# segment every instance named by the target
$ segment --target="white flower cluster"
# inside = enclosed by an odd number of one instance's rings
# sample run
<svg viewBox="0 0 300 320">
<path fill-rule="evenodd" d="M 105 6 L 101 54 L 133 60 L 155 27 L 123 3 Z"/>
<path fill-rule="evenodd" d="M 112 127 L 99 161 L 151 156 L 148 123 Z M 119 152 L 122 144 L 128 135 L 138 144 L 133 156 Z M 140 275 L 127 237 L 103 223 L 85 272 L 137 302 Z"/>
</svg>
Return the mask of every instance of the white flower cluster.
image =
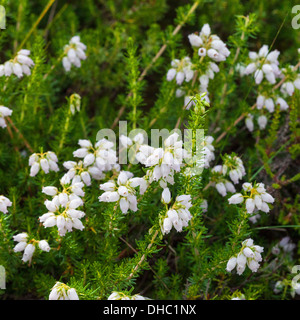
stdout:
<svg viewBox="0 0 300 320">
<path fill-rule="evenodd" d="M 254 124 L 253 119 L 254 118 L 252 114 L 248 114 L 246 118 L 245 119 L 245 124 L 247 128 L 250 132 L 253 132 L 254 128 Z M 261 115 L 257 118 L 257 122 L 260 130 L 264 130 L 266 127 L 268 120 L 266 116 L 265 115 Z"/>
<path fill-rule="evenodd" d="M 200 84 L 199 89 L 200 94 L 207 93 L 201 98 L 206 100 L 209 104 L 210 100 L 208 94 L 208 88 L 209 80 L 214 78 L 214 74 L 219 72 L 219 67 L 215 62 L 225 61 L 228 56 L 229 56 L 230 52 L 223 41 L 216 35 L 211 33 L 211 29 L 208 24 L 204 24 L 200 32 L 201 33 L 193 33 L 188 36 L 190 43 L 193 47 L 199 48 L 198 51 L 198 55 L 202 58 L 207 57 L 213 60 L 208 63 L 206 69 L 204 73 L 200 75 L 199 80 Z"/>
<path fill-rule="evenodd" d="M 135 188 L 139 186 L 140 188 L 140 194 L 144 193 L 147 187 L 147 183 L 143 178 L 133 177 L 132 173 L 128 171 L 121 171 L 119 175 L 116 183 L 112 180 L 100 185 L 101 190 L 105 191 L 99 198 L 99 202 L 118 202 L 122 213 L 126 214 L 129 209 L 135 212 L 138 210 L 137 205 L 136 191 Z"/>
<path fill-rule="evenodd" d="M 23 77 L 23 73 L 24 74 L 29 76 L 31 73 L 30 67 L 31 67 L 35 64 L 29 56 L 31 51 L 25 49 L 21 49 L 17 54 L 15 58 L 10 60 L 6 62 L 2 65 L 0 65 L 0 76 L 4 76 L 8 77 L 14 74 L 19 78 Z"/>
<path fill-rule="evenodd" d="M 84 196 L 84 192 L 82 189 L 85 185 L 81 182 L 76 182 L 69 186 L 63 186 L 63 191 L 59 193 L 57 188 L 52 186 L 43 187 L 42 192 L 54 198 L 51 201 L 47 199 L 44 203 L 49 212 L 42 215 L 39 219 L 43 224 L 45 228 L 50 227 L 57 226 L 59 235 L 64 236 L 68 232 L 72 232 L 73 228 L 78 229 L 82 231 L 84 227 L 80 219 L 85 216 L 84 212 L 77 209 L 83 205 L 83 200 L 79 197 Z"/>
<path fill-rule="evenodd" d="M 138 133 L 132 139 L 124 135 L 121 135 L 119 139 L 120 139 L 121 144 L 126 148 L 128 148 L 134 145 L 135 145 L 138 150 L 139 146 L 143 144 L 144 142 L 144 137 L 142 133 Z"/>
<path fill-rule="evenodd" d="M 282 238 L 280 242 L 272 248 L 272 253 L 276 255 L 278 255 L 281 251 L 282 248 L 283 252 L 292 252 L 296 247 L 296 245 L 295 244 L 291 242 L 291 238 L 289 236 L 285 236 L 287 237 Z"/>
<path fill-rule="evenodd" d="M 75 289 L 73 288 L 71 288 L 63 283 L 59 282 L 56 282 L 56 283 L 51 290 L 49 297 L 49 300 L 79 300 L 79 298 Z"/>
<path fill-rule="evenodd" d="M 247 265 L 249 269 L 253 272 L 257 272 L 258 269 L 260 265 L 259 264 L 262 260 L 261 253 L 263 252 L 264 248 L 260 246 L 254 244 L 253 240 L 249 238 L 242 242 L 242 247 L 239 253 L 236 255 L 230 258 L 227 264 L 226 271 L 231 272 L 235 267 L 238 275 L 240 275 L 245 271 L 246 265 Z"/>
<path fill-rule="evenodd" d="M 63 181 L 83 181 L 87 186 L 91 186 L 91 178 L 97 180 L 101 180 L 104 176 L 103 172 L 109 171 L 113 169 L 119 171 L 120 167 L 117 163 L 116 151 L 112 149 L 114 148 L 114 143 L 106 139 L 102 139 L 95 143 L 94 147 L 90 140 L 80 139 L 78 144 L 82 147 L 73 152 L 73 157 L 83 158 L 83 160 L 78 162 L 72 161 L 67 161 L 63 163 L 64 167 L 69 171 L 62 177 Z"/>
<path fill-rule="evenodd" d="M 257 109 L 261 110 L 264 106 L 270 113 L 273 113 L 275 109 L 275 105 L 279 105 L 280 106 L 280 110 L 287 110 L 289 107 L 286 101 L 281 97 L 277 95 L 272 97 L 266 97 L 262 95 L 258 95 L 256 102 L 257 106 Z"/>
<path fill-rule="evenodd" d="M 283 94 L 287 95 L 292 96 L 295 90 L 296 89 L 300 90 L 300 73 L 296 73 L 292 70 L 294 70 L 294 66 L 289 66 L 286 68 L 284 68 L 280 71 L 282 71 L 282 76 L 284 76 L 286 77 L 286 81 L 281 85 L 280 90 Z"/>
<path fill-rule="evenodd" d="M 188 82 L 193 78 L 194 72 L 192 69 L 192 65 L 191 61 L 189 57 L 184 57 L 182 60 L 174 59 L 171 63 L 172 68 L 168 70 L 167 75 L 167 81 L 171 81 L 175 78 L 178 85 L 182 84 L 184 80 Z"/>
<path fill-rule="evenodd" d="M 122 292 L 116 292 L 114 291 L 108 298 L 107 300 L 150 300 L 149 298 L 141 296 L 142 295 L 136 294 L 132 296 L 126 294 Z"/>
<path fill-rule="evenodd" d="M 163 218 L 161 222 L 161 228 L 162 234 L 168 234 L 173 227 L 179 232 L 181 232 L 183 227 L 187 227 L 189 222 L 192 218 L 191 214 L 189 210 L 192 206 L 191 197 L 190 195 L 181 195 L 176 197 L 175 201 L 172 207 L 167 210 L 166 214 Z M 165 188 L 162 193 L 162 202 L 167 205 L 171 202 L 171 194 L 169 189 Z"/>
<path fill-rule="evenodd" d="M 228 191 L 232 193 L 237 192 L 233 184 L 237 184 L 242 178 L 246 173 L 242 160 L 234 154 L 230 155 L 225 155 L 223 158 L 224 163 L 221 165 L 214 166 L 211 171 L 210 181 L 210 185 L 216 188 L 220 195 L 224 197 L 226 196 Z M 229 181 L 228 176 L 230 179 Z"/>
<path fill-rule="evenodd" d="M 234 184 L 240 183 L 239 182 L 239 181 L 246 173 L 243 163 L 241 159 L 235 155 L 227 155 L 225 156 L 224 157 L 224 163 L 222 167 L 222 172 L 225 177 L 227 173 Z"/>
<path fill-rule="evenodd" d="M 5 117 L 10 116 L 11 116 L 11 115 L 13 111 L 10 109 L 4 106 L 0 106 L 0 127 L 4 128 L 7 127 L 6 120 L 5 122 Z"/>
<path fill-rule="evenodd" d="M 216 35 L 211 33 L 211 29 L 209 24 L 204 24 L 202 28 L 200 33 L 190 34 L 188 37 L 191 45 L 198 48 L 198 54 L 200 57 L 207 56 L 211 59 L 217 62 L 224 61 L 229 56 L 230 52 L 223 41 Z"/>
<path fill-rule="evenodd" d="M 36 244 L 42 251 L 49 252 L 50 248 L 48 243 L 46 240 L 42 240 L 38 241 L 33 239 L 29 241 L 28 240 L 28 234 L 26 233 L 20 233 L 14 236 L 13 237 L 14 241 L 18 242 L 18 244 L 13 248 L 14 252 L 20 252 L 24 251 L 22 259 L 23 262 L 31 262 L 33 254 L 34 254 L 36 248 Z"/>
<path fill-rule="evenodd" d="M 67 72 L 71 70 L 72 65 L 76 66 L 78 68 L 82 67 L 81 66 L 81 60 L 85 60 L 86 58 L 85 49 L 86 51 L 86 46 L 81 42 L 80 41 L 80 37 L 78 36 L 73 36 L 69 42 L 69 44 L 64 47 L 64 53 L 67 55 L 63 57 L 62 62 L 64 68 Z"/>
<path fill-rule="evenodd" d="M 7 207 L 10 207 L 12 204 L 12 202 L 6 197 L 2 195 L 0 195 L 0 211 L 4 213 L 5 215 L 8 212 Z"/>
<path fill-rule="evenodd" d="M 146 174 L 145 180 L 147 180 L 150 184 L 154 181 L 159 181 L 161 187 L 163 188 L 167 187 L 167 183 L 174 184 L 174 173 L 179 172 L 183 164 L 183 160 L 191 158 L 189 153 L 183 148 L 183 141 L 179 139 L 179 134 L 175 132 L 168 137 L 164 141 L 164 148 L 157 148 L 144 144 L 140 146 L 136 155 L 136 159 L 142 164 L 149 168 Z"/>
<path fill-rule="evenodd" d="M 224 176 L 223 171 L 223 167 L 222 165 L 218 165 L 214 167 L 213 167 L 211 171 L 211 175 L 212 173 L 210 180 L 211 185 L 214 186 L 221 196 L 222 195 L 224 198 L 227 194 L 227 192 L 231 192 L 232 193 L 236 192 L 236 190 L 233 184 Z"/>
<path fill-rule="evenodd" d="M 58 160 L 58 159 L 55 153 L 51 151 L 47 151 L 49 152 L 41 153 L 36 153 L 32 154 L 29 158 L 29 166 L 31 167 L 30 171 L 30 175 L 31 177 L 36 176 L 40 169 L 40 168 L 45 172 L 43 173 L 48 174 L 50 170 L 51 171 L 58 172 L 59 168 L 57 164 Z"/>
<path fill-rule="evenodd" d="M 264 77 L 272 84 L 276 84 L 276 78 L 280 76 L 281 72 L 278 66 L 279 65 L 278 58 L 280 51 L 276 50 L 269 52 L 269 48 L 267 45 L 263 45 L 260 49 L 258 53 L 254 52 L 249 52 L 249 57 L 253 62 L 247 65 L 244 71 L 246 75 L 254 73 L 254 76 L 256 84 L 260 84 Z"/>
<path fill-rule="evenodd" d="M 246 209 L 248 213 L 252 214 L 254 212 L 258 210 L 268 213 L 270 210 L 268 203 L 274 203 L 274 198 L 268 193 L 267 193 L 263 183 L 255 183 L 254 186 L 250 183 L 244 183 L 242 186 L 245 195 L 238 193 L 234 195 L 228 199 L 229 204 L 240 204 L 245 202 Z"/>
<path fill-rule="evenodd" d="M 264 115 L 260 115 L 262 116 L 259 116 L 257 120 L 259 127 L 260 130 L 264 130 L 266 127 L 268 120 L 266 116 Z"/>
</svg>

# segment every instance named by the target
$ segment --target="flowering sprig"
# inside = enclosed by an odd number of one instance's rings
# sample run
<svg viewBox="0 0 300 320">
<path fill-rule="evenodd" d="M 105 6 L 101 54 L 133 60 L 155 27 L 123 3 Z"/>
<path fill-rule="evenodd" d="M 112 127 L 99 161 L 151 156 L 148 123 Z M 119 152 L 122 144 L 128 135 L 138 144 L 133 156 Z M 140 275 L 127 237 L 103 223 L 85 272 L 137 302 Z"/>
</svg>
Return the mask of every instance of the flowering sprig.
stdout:
<svg viewBox="0 0 300 320">
<path fill-rule="evenodd" d="M 183 231 L 183 227 L 187 227 L 190 220 L 191 220 L 192 216 L 189 210 L 192 206 L 191 197 L 190 195 L 180 195 L 176 197 L 174 204 L 170 207 L 167 206 L 171 201 L 171 194 L 169 189 L 165 188 L 162 194 L 162 201 L 166 206 L 167 210 L 165 214 L 160 218 L 161 231 L 163 235 L 169 233 L 173 227 L 179 232 Z"/>
<path fill-rule="evenodd" d="M 158 181 L 161 187 L 163 188 L 167 187 L 167 183 L 174 184 L 174 172 L 180 172 L 181 168 L 183 165 L 183 160 L 190 158 L 190 154 L 183 148 L 183 141 L 179 139 L 179 134 L 175 132 L 165 139 L 164 144 L 164 148 L 156 148 L 146 145 L 141 145 L 137 154 L 136 155 L 136 159 L 145 166 L 149 168 L 144 179 L 148 181 L 150 184 L 154 181 Z"/>
<path fill-rule="evenodd" d="M 224 197 L 227 195 L 227 191 L 232 193 L 236 192 L 236 190 L 234 186 L 226 177 L 223 173 L 223 167 L 222 165 L 218 165 L 214 167 L 213 167 L 211 171 L 210 180 L 210 185 L 216 188 L 216 189 L 219 193 L 221 195 Z"/>
<path fill-rule="evenodd" d="M 172 68 L 168 70 L 167 75 L 167 81 L 171 81 L 175 78 L 178 85 L 182 84 L 184 80 L 188 82 L 193 78 L 194 72 L 192 69 L 192 66 L 191 61 L 189 57 L 184 57 L 184 58 L 180 60 L 176 59 L 171 62 L 171 64 Z"/>
<path fill-rule="evenodd" d="M 48 252 L 50 251 L 50 247 L 47 241 L 45 240 L 41 240 L 29 239 L 29 237 L 27 233 L 20 233 L 14 236 L 13 235 L 14 242 L 15 241 L 19 243 L 13 248 L 14 252 L 20 252 L 24 251 L 22 259 L 23 262 L 31 262 L 34 253 L 37 245 L 43 251 Z"/>
<path fill-rule="evenodd" d="M 263 45 L 260 49 L 258 53 L 254 52 L 249 52 L 249 57 L 252 62 L 248 64 L 244 71 L 246 75 L 254 73 L 254 76 L 256 84 L 260 84 L 264 77 L 272 84 L 276 84 L 276 78 L 280 76 L 281 72 L 278 66 L 279 65 L 278 58 L 280 51 L 276 50 L 269 52 L 269 48 L 267 45 Z"/>
<path fill-rule="evenodd" d="M 225 177 L 227 173 L 234 184 L 240 183 L 239 182 L 246 173 L 243 163 L 243 162 L 238 156 L 233 153 L 234 154 L 230 155 L 227 154 L 223 156 L 223 161 L 222 172 Z"/>
<path fill-rule="evenodd" d="M 259 268 L 259 264 L 262 260 L 261 253 L 263 252 L 264 248 L 260 246 L 254 244 L 253 240 L 249 238 L 242 242 L 242 247 L 238 254 L 235 255 L 230 258 L 228 262 L 226 267 L 226 271 L 231 272 L 235 267 L 238 275 L 240 275 L 245 271 L 246 265 L 247 265 L 249 269 L 253 272 L 257 272 L 258 268 Z"/>
<path fill-rule="evenodd" d="M 30 175 L 31 177 L 36 176 L 40 169 L 40 168 L 45 172 L 43 173 L 47 174 L 51 171 L 58 172 L 59 168 L 57 164 L 58 160 L 58 159 L 55 153 L 51 151 L 50 151 L 43 153 L 44 152 L 39 153 L 35 153 L 30 156 L 29 159 L 29 166 L 31 167 L 30 171 Z"/>
<path fill-rule="evenodd" d="M 253 213 L 255 209 L 268 213 L 270 210 L 268 203 L 274 203 L 274 198 L 268 193 L 267 193 L 263 183 L 256 183 L 253 185 L 250 183 L 245 183 L 242 185 L 243 191 L 242 189 L 243 195 L 242 193 L 238 193 L 234 195 L 228 199 L 229 204 L 240 204 L 244 203 L 246 211 L 251 214 Z"/>
<path fill-rule="evenodd" d="M 218 62 L 223 61 L 229 56 L 230 52 L 223 41 L 216 35 L 211 33 L 211 29 L 209 24 L 204 24 L 200 32 L 201 33 L 193 33 L 188 36 L 190 43 L 193 47 L 199 48 L 198 51 L 198 55 L 201 57 L 207 56 L 214 61 Z"/>
<path fill-rule="evenodd" d="M 67 72 L 71 69 L 72 65 L 76 66 L 78 68 L 82 67 L 81 66 L 81 60 L 85 60 L 86 58 L 85 49 L 86 51 L 86 46 L 81 42 L 80 41 L 80 37 L 78 36 L 73 36 L 69 42 L 69 44 L 64 47 L 64 54 L 67 55 L 63 57 L 62 62 L 63 66 Z"/>
<path fill-rule="evenodd" d="M 265 108 L 266 109 L 271 113 L 273 113 L 275 109 L 275 105 L 279 105 L 281 111 L 282 110 L 287 110 L 289 107 L 286 101 L 276 93 L 271 93 L 273 94 L 259 94 L 256 101 L 257 109 L 261 110 L 261 109 Z"/>
<path fill-rule="evenodd" d="M 57 188 L 52 186 L 44 187 L 42 192 L 53 197 L 51 201 L 47 199 L 44 204 L 48 210 L 48 212 L 39 217 L 40 222 L 44 225 L 45 228 L 57 226 L 59 235 L 64 236 L 68 232 L 72 232 L 73 228 L 78 229 L 82 231 L 84 227 L 80 219 L 84 217 L 85 213 L 77 208 L 83 206 L 83 201 L 80 196 L 84 195 L 82 188 L 84 186 L 83 183 L 78 183 L 68 186 L 63 186 L 62 192 L 59 192 Z"/>
<path fill-rule="evenodd" d="M 19 78 L 23 77 L 23 74 L 29 76 L 31 73 L 30 67 L 34 66 L 34 62 L 32 60 L 29 56 L 30 54 L 30 50 L 25 49 L 21 49 L 17 54 L 15 58 L 10 60 L 6 62 L 2 65 L 0 65 L 0 76 L 4 76 L 9 77 L 13 74 L 14 74 Z"/>
<path fill-rule="evenodd" d="M 134 178 L 132 173 L 127 171 L 121 171 L 118 177 L 116 182 L 112 180 L 100 185 L 101 190 L 105 191 L 99 198 L 99 202 L 117 202 L 123 214 L 127 213 L 129 209 L 135 212 L 138 210 L 137 205 L 136 189 L 134 188 L 140 187 L 140 194 L 144 193 L 147 187 L 146 181 L 142 178 L 137 178 L 139 177 Z"/>
</svg>

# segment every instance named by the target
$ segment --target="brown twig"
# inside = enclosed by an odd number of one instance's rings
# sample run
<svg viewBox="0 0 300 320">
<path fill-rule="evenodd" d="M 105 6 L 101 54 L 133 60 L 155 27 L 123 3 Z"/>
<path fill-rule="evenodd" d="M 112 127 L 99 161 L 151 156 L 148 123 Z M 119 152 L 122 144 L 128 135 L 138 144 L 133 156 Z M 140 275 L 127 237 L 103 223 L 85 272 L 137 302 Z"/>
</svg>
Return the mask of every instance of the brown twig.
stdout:
<svg viewBox="0 0 300 320">
<path fill-rule="evenodd" d="M 31 146 L 28 141 L 27 141 L 23 135 L 15 125 L 11 119 L 10 117 L 6 117 L 6 119 L 9 123 L 13 129 L 19 136 L 20 138 L 24 143 L 27 149 L 32 153 L 34 153 L 34 152 Z"/>
<path fill-rule="evenodd" d="M 160 49 L 150 63 L 146 67 L 142 72 L 139 78 L 138 77 L 138 82 L 142 81 L 147 74 L 148 72 L 155 63 L 164 52 L 166 49 L 168 44 L 166 42 Z M 200 2 L 201 1 L 196 1 L 193 5 L 189 11 L 186 16 L 186 19 L 180 24 L 178 24 L 172 33 L 172 36 L 175 36 L 181 29 L 190 15 L 195 11 L 198 6 Z M 119 111 L 118 114 L 113 123 L 111 129 L 114 129 L 125 110 L 126 106 L 122 106 Z M 132 93 L 131 91 L 126 97 L 126 101 L 131 97 Z"/>
</svg>

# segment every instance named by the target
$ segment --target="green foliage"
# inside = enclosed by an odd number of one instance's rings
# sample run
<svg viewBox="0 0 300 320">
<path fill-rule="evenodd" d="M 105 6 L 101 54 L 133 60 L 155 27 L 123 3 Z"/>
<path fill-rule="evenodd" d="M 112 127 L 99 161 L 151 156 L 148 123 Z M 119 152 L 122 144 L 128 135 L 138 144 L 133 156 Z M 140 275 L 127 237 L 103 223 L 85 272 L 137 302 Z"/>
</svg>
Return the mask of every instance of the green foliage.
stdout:
<svg viewBox="0 0 300 320">
<path fill-rule="evenodd" d="M 47 8 L 45 2 L 30 0 L 11 1 L 1 0 L 0 4 L 6 7 L 6 30 L 0 30 L 0 64 L 13 58 L 20 49 L 28 49 L 34 64 L 30 75 L 21 78 L 0 76 L 0 104 L 14 110 L 5 129 L 1 127 L 0 160 L 1 194 L 13 202 L 6 215 L 0 212 L 0 264 L 6 268 L 7 290 L 0 290 L 0 299 L 17 299 L 22 298 L 47 299 L 52 288 L 58 280 L 77 290 L 79 299 L 107 299 L 113 291 L 121 291 L 129 295 L 140 293 L 153 299 L 230 299 L 243 296 L 247 299 L 291 299 L 291 268 L 299 262 L 299 251 L 273 253 L 272 248 L 285 236 L 289 235 L 296 246 L 299 241 L 299 157 L 300 151 L 299 134 L 300 94 L 298 89 L 287 101 L 290 109 L 282 111 L 277 104 L 273 114 L 255 108 L 257 93 L 262 92 L 275 96 L 280 90 L 269 84 L 257 87 L 253 77 L 240 76 L 238 67 L 245 66 L 249 63 L 248 51 L 258 51 L 264 43 L 281 52 L 280 58 L 287 68 L 287 79 L 294 80 L 298 73 L 288 66 L 298 64 L 297 50 L 300 46 L 298 31 L 291 28 L 290 1 L 219 1 L 115 0 L 55 1 Z M 204 148 L 197 143 L 197 129 L 214 138 L 215 158 L 214 165 L 224 164 L 229 159 L 228 155 L 241 157 L 247 170 L 242 182 L 263 182 L 276 200 L 269 214 L 261 213 L 261 219 L 255 224 L 249 220 L 250 215 L 240 207 L 228 204 L 228 196 L 222 197 L 213 186 L 215 175 L 208 167 L 196 174 L 190 164 L 174 175 L 175 185 L 168 185 L 174 201 L 177 195 L 191 195 L 193 205 L 190 210 L 192 218 L 182 233 L 172 229 L 168 235 L 162 235 L 161 220 L 166 214 L 166 207 L 161 201 L 161 188 L 157 182 L 152 183 L 143 196 L 138 193 L 138 211 L 125 215 L 115 203 L 99 202 L 99 184 L 116 178 L 118 174 L 116 170 L 106 172 L 102 182 L 93 180 L 90 187 L 85 187 L 83 231 L 75 230 L 61 237 L 55 228 L 45 228 L 37 219 L 48 211 L 43 203 L 49 198 L 41 191 L 43 186 L 60 186 L 64 161 L 72 160 L 79 139 L 89 139 L 94 143 L 99 129 L 113 128 L 118 138 L 118 120 L 128 120 L 128 129 L 143 129 L 150 137 L 151 129 L 189 129 L 189 141 L 193 156 Z M 199 59 L 198 49 L 190 46 L 187 35 L 200 31 L 204 23 L 209 23 L 213 32 L 226 42 L 231 53 L 227 60 L 218 64 L 220 70 L 209 84 L 210 103 L 204 100 L 205 93 L 199 91 L 199 77 L 209 64 L 209 60 Z M 247 269 L 242 276 L 225 271 L 228 260 L 240 251 L 242 241 L 250 237 L 265 248 L 260 269 L 256 274 Z M 31 263 L 22 263 L 22 253 L 15 253 L 13 236 L 21 232 L 27 232 L 32 240 L 47 240 L 52 250 L 47 252 L 37 249 Z M 181 59 L 190 56 L 196 71 L 191 81 L 184 81 L 180 87 L 185 95 L 178 97 L 176 81 L 167 81 L 166 75 L 173 59 Z M 86 48 L 87 59 L 82 61 L 81 68 L 72 67 L 67 73 L 61 65 L 65 46 L 74 35 L 79 35 Z M 28 160 L 31 153 L 53 151 L 58 156 L 60 171 L 47 174 L 41 171 L 31 178 Z M 121 167 L 139 177 L 144 176 L 148 168 L 135 164 L 126 164 Z M 255 128 L 252 134 L 245 128 L 244 119 L 249 112 L 254 115 Z M 268 124 L 265 130 L 257 129 L 257 117 L 267 114 Z M 285 287 L 279 295 L 273 292 L 276 281 L 284 281 Z M 208 210 L 203 209 L 203 200 L 208 200 Z M 235 186 L 238 193 L 243 188 L 240 183 Z"/>
</svg>

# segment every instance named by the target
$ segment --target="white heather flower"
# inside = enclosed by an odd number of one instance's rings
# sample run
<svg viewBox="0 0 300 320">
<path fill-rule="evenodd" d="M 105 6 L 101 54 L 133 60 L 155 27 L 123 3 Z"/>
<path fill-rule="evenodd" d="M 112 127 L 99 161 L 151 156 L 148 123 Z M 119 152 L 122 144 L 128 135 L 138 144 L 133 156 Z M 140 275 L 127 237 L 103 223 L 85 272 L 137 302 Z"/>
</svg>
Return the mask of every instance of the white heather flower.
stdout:
<svg viewBox="0 0 300 320">
<path fill-rule="evenodd" d="M 60 282 L 56 282 L 56 283 L 51 290 L 49 297 L 49 300 L 79 300 L 76 290 L 74 288 L 70 288 L 70 287 Z"/>
<path fill-rule="evenodd" d="M 276 101 L 276 104 L 280 106 L 280 110 L 287 110 L 289 107 L 287 103 L 283 98 L 279 97 L 278 97 Z"/>
<path fill-rule="evenodd" d="M 101 190 L 106 191 L 98 198 L 100 202 L 118 202 L 118 203 L 123 214 L 127 213 L 129 209 L 135 212 L 138 210 L 137 205 L 136 191 L 135 188 L 139 186 L 143 186 L 143 178 L 134 178 L 130 172 L 124 171 L 120 171 L 116 184 L 114 181 L 110 181 L 107 183 L 101 184 L 100 187 Z"/>
<path fill-rule="evenodd" d="M 179 195 L 181 196 L 177 196 L 173 205 L 166 213 L 162 221 L 161 222 L 161 228 L 162 234 L 168 234 L 172 228 L 173 227 L 179 232 L 181 232 L 183 227 L 187 227 L 189 222 L 192 217 L 190 212 L 189 209 L 190 209 L 192 205 L 191 200 L 191 196 L 189 195 Z"/>
<path fill-rule="evenodd" d="M 43 187 L 42 190 L 43 194 L 44 192 L 45 194 L 50 196 L 54 196 L 58 193 L 58 189 L 56 187 L 50 186 L 46 186 L 48 187 Z"/>
<path fill-rule="evenodd" d="M 22 233 L 20 233 L 14 236 L 13 235 L 13 240 L 19 242 L 27 242 L 28 234 L 24 232 Z"/>
<path fill-rule="evenodd" d="M 8 212 L 7 207 L 10 207 L 12 204 L 12 202 L 6 197 L 2 195 L 0 197 L 0 211 L 6 214 Z"/>
<path fill-rule="evenodd" d="M 32 259 L 33 254 L 35 251 L 35 246 L 32 244 L 30 243 L 25 247 L 24 252 L 22 259 L 23 262 L 31 261 Z"/>
<path fill-rule="evenodd" d="M 247 265 L 252 272 L 257 272 L 258 268 L 259 268 L 259 264 L 262 260 L 261 253 L 263 252 L 264 248 L 256 245 L 255 246 L 252 239 L 248 239 L 242 242 L 242 247 L 238 254 L 230 258 L 227 264 L 226 271 L 231 272 L 235 267 L 238 275 L 241 275 L 245 270 Z"/>
<path fill-rule="evenodd" d="M 227 194 L 227 191 L 224 183 L 222 182 L 219 182 L 218 184 L 217 182 L 215 186 L 217 190 L 224 198 Z"/>
<path fill-rule="evenodd" d="M 165 204 L 169 204 L 171 200 L 171 194 L 169 188 L 164 188 L 163 192 L 162 193 L 162 202 Z"/>
<path fill-rule="evenodd" d="M 272 84 L 276 83 L 276 79 L 281 73 L 278 67 L 279 62 L 278 61 L 278 57 L 280 53 L 278 50 L 276 50 L 269 52 L 269 48 L 267 45 L 263 45 L 257 54 L 256 52 L 249 52 L 249 57 L 252 62 L 246 66 L 244 73 L 246 75 L 254 73 L 254 76 L 256 84 L 260 84 L 264 77 Z"/>
<path fill-rule="evenodd" d="M 184 57 L 182 60 L 174 59 L 171 63 L 172 68 L 168 70 L 167 75 L 167 81 L 171 81 L 175 79 L 177 84 L 180 85 L 182 84 L 184 80 L 188 82 L 193 78 L 194 72 L 192 69 L 192 65 L 191 61 L 189 57 Z"/>
<path fill-rule="evenodd" d="M 58 172 L 59 168 L 57 164 L 58 160 L 56 154 L 51 151 L 47 151 L 49 152 L 41 153 L 36 153 L 32 154 L 29 158 L 29 166 L 31 167 L 30 172 L 30 176 L 34 176 L 39 172 L 40 168 L 44 171 L 45 174 L 48 174 L 50 170 L 51 171 Z"/>
<path fill-rule="evenodd" d="M 5 65 L 0 65 L 0 76 L 6 75 L 4 76 L 8 77 L 12 75 L 13 74 L 14 74 L 19 78 L 23 77 L 24 74 L 28 76 L 32 73 L 30 69 L 33 65 L 34 67 L 34 62 L 32 60 L 29 56 L 30 55 L 30 51 L 25 49 L 21 49 L 17 54 L 15 58 L 8 61 L 3 64 Z"/>
<path fill-rule="evenodd" d="M 235 257 L 231 257 L 228 262 L 226 267 L 226 271 L 231 272 L 236 266 L 237 262 L 237 258 Z"/>
<path fill-rule="evenodd" d="M 7 125 L 5 119 L 5 117 L 10 116 L 11 116 L 11 115 L 13 111 L 10 109 L 4 106 L 0 106 L 0 127 L 5 128 Z"/>
<path fill-rule="evenodd" d="M 253 116 L 252 114 L 248 114 L 245 120 L 245 122 L 247 129 L 251 132 L 253 131 L 254 127 L 253 120 Z"/>
<path fill-rule="evenodd" d="M 257 120 L 260 130 L 264 130 L 267 124 L 267 120 L 268 121 L 266 116 L 262 115 L 260 116 L 259 116 Z"/>
<path fill-rule="evenodd" d="M 211 30 L 209 24 L 204 24 L 200 32 L 198 33 L 191 34 L 188 36 L 190 43 L 193 47 L 199 48 L 198 51 L 199 56 L 203 57 L 207 55 L 208 57 L 217 62 L 224 61 L 229 56 L 230 52 L 223 41 L 215 34 L 211 34 Z"/>
<path fill-rule="evenodd" d="M 194 47 L 200 47 L 203 43 L 203 42 L 200 36 L 196 34 L 190 34 L 188 37 L 189 40 L 191 45 Z"/>
<path fill-rule="evenodd" d="M 85 60 L 86 58 L 85 49 L 86 51 L 86 46 L 81 42 L 80 41 L 80 37 L 78 36 L 73 36 L 69 42 L 69 44 L 64 47 L 64 52 L 65 56 L 63 57 L 62 62 L 64 68 L 67 72 L 71 70 L 72 65 L 76 66 L 78 68 L 82 67 L 81 66 L 81 60 Z"/>
<path fill-rule="evenodd" d="M 50 251 L 50 247 L 47 241 L 46 240 L 42 240 L 38 242 L 40 243 L 38 244 L 40 249 L 43 251 L 49 252 Z"/>
<path fill-rule="evenodd" d="M 243 202 L 244 200 L 243 195 L 240 193 L 238 193 L 232 196 L 228 199 L 229 204 L 238 204 Z"/>
</svg>

